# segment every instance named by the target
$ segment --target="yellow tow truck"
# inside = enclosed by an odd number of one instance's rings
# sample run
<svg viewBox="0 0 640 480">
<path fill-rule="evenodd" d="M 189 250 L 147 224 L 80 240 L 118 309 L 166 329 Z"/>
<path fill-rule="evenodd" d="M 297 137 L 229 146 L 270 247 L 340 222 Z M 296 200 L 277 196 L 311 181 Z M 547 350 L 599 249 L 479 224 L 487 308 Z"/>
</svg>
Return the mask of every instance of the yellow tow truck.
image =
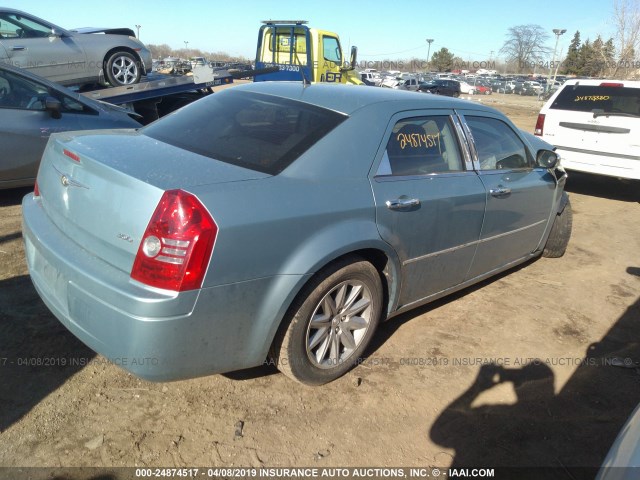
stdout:
<svg viewBox="0 0 640 480">
<path fill-rule="evenodd" d="M 349 61 L 345 62 L 339 38 L 336 33 L 308 27 L 305 20 L 270 20 L 263 22 L 259 32 L 255 68 L 257 72 L 266 70 L 270 73 L 261 73 L 254 76 L 254 81 L 303 81 L 307 83 L 325 82 L 362 85 L 363 83 L 355 71 L 357 51 L 357 47 L 352 47 Z"/>
</svg>

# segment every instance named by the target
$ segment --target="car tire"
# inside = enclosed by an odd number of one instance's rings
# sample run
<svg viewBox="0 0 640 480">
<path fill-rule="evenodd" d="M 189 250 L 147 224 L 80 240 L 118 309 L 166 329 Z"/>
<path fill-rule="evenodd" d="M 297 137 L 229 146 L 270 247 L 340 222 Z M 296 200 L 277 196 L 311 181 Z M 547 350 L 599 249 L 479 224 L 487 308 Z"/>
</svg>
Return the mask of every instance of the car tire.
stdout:
<svg viewBox="0 0 640 480">
<path fill-rule="evenodd" d="M 113 86 L 133 85 L 139 82 L 142 74 L 140 61 L 134 54 L 124 51 L 117 51 L 107 58 L 105 65 L 105 73 L 107 81 Z"/>
<path fill-rule="evenodd" d="M 572 219 L 573 217 L 571 205 L 569 200 L 567 197 L 565 207 L 556 216 L 548 238 L 542 254 L 543 257 L 552 258 L 557 258 L 563 256 L 567 248 L 571 236 L 572 228 Z M 568 194 L 563 193 L 563 197 Z"/>
<path fill-rule="evenodd" d="M 307 385 L 321 385 L 337 379 L 361 361 L 361 356 L 368 345 L 380 321 L 383 299 L 383 289 L 380 275 L 372 264 L 359 257 L 351 256 L 342 259 L 330 265 L 315 275 L 299 294 L 290 309 L 274 340 L 270 355 L 280 371 L 292 379 Z"/>
</svg>

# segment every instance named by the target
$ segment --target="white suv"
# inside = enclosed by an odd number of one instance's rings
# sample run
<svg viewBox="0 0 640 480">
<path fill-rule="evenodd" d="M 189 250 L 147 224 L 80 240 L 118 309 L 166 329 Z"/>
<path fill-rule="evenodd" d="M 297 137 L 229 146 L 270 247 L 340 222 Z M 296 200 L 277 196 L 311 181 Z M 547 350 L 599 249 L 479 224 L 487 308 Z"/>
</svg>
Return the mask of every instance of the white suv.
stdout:
<svg viewBox="0 0 640 480">
<path fill-rule="evenodd" d="M 640 180 L 640 81 L 598 80 L 567 80 L 542 108 L 538 117 L 534 133 L 555 146 L 562 159 L 562 165 L 567 169 L 622 178 Z"/>
</svg>

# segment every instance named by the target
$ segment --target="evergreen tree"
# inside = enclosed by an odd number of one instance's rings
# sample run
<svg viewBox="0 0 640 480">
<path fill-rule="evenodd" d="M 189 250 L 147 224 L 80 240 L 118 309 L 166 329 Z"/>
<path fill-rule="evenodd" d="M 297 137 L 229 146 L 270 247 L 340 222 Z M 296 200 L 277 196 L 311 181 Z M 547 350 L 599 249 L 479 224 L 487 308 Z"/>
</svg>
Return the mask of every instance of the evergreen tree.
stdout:
<svg viewBox="0 0 640 480">
<path fill-rule="evenodd" d="M 570 44 L 568 50 L 566 57 L 563 63 L 563 67 L 562 72 L 565 74 L 577 74 L 579 70 L 580 64 L 580 49 L 581 47 L 580 32 L 576 31 L 574 35 L 573 39 Z"/>
<path fill-rule="evenodd" d="M 579 50 L 577 69 L 576 68 L 575 74 L 581 76 L 590 76 L 589 68 L 590 58 L 592 57 L 593 51 L 592 44 L 588 38 L 581 46 Z"/>
<path fill-rule="evenodd" d="M 437 52 L 433 53 L 431 59 L 431 63 L 432 67 L 437 71 L 442 72 L 451 71 L 453 67 L 454 61 L 454 55 L 448 49 L 443 47 Z"/>
</svg>

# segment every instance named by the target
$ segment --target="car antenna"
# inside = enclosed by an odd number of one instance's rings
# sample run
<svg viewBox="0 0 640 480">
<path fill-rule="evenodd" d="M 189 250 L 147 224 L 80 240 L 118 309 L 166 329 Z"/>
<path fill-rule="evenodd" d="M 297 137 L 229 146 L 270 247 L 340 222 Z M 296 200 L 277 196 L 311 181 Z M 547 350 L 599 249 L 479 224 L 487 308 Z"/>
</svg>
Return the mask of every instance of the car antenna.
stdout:
<svg viewBox="0 0 640 480">
<path fill-rule="evenodd" d="M 300 70 L 302 78 L 303 86 L 303 90 L 311 84 L 310 79 L 307 78 L 305 74 L 305 70 L 304 67 L 301 67 Z"/>
</svg>

